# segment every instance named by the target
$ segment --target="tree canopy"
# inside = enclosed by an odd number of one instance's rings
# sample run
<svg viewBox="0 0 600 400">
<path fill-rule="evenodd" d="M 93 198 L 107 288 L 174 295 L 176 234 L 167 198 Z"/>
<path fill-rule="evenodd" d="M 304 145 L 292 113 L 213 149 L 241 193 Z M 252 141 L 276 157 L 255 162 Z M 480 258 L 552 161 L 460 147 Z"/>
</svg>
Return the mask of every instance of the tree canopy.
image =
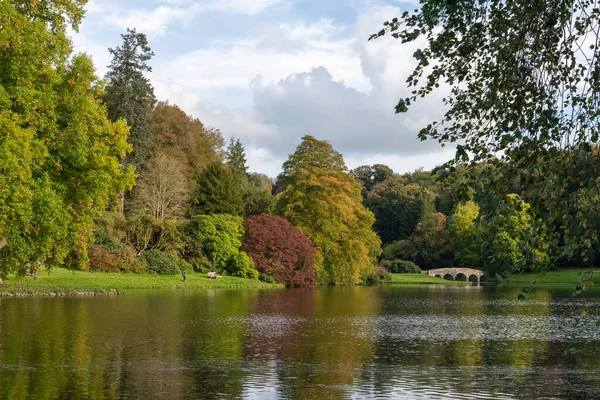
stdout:
<svg viewBox="0 0 600 400">
<path fill-rule="evenodd" d="M 152 155 L 155 144 L 153 135 L 152 118 L 153 107 L 156 102 L 153 88 L 148 78 L 144 76 L 145 72 L 151 71 L 151 67 L 146 63 L 152 58 L 154 54 L 148 44 L 146 37 L 143 33 L 139 33 L 134 29 L 127 29 L 127 33 L 122 35 L 123 45 L 108 51 L 114 56 L 105 79 L 109 81 L 104 98 L 109 117 L 112 121 L 123 120 L 130 126 L 130 135 L 128 140 L 132 147 L 132 153 L 127 157 L 126 162 L 136 167 L 138 171 L 143 169 L 146 163 Z"/>
<path fill-rule="evenodd" d="M 87 262 L 87 247 L 92 241 L 92 219 L 100 211 L 112 204 L 115 194 L 133 183 L 133 172 L 123 168 L 119 161 L 126 155 L 128 128 L 123 122 L 111 123 L 100 101 L 102 92 L 91 61 L 86 55 L 73 55 L 66 31 L 68 24 L 76 30 L 84 12 L 81 2 L 65 0 L 34 3 L 23 1 L 1 2 L 0 9 L 3 21 L 0 31 L 0 153 L 0 238 L 7 243 L 0 251 L 0 276 L 12 272 L 23 273 L 29 263 L 39 260 L 49 266 L 63 264 L 67 260 L 72 266 L 83 267 Z"/>
<path fill-rule="evenodd" d="M 262 214 L 247 219 L 245 223 L 245 235 L 243 243 L 243 249 L 251 258 L 255 262 L 256 268 L 263 276 L 269 276 L 277 282 L 290 286 L 309 286 L 317 284 L 317 278 L 314 270 L 315 258 L 315 250 L 309 239 L 290 224 L 286 219 L 276 216 Z"/>
<path fill-rule="evenodd" d="M 320 282 L 329 284 L 342 283 L 358 283 L 363 275 L 372 272 L 376 259 L 381 252 L 381 241 L 371 229 L 375 220 L 373 214 L 362 205 L 361 188 L 357 181 L 348 173 L 341 157 L 327 142 L 319 141 L 308 135 L 298 147 L 298 151 L 289 157 L 291 162 L 287 163 L 289 182 L 287 189 L 279 195 L 275 209 L 276 213 L 290 221 L 298 230 L 309 238 L 317 250 L 315 269 Z"/>
</svg>

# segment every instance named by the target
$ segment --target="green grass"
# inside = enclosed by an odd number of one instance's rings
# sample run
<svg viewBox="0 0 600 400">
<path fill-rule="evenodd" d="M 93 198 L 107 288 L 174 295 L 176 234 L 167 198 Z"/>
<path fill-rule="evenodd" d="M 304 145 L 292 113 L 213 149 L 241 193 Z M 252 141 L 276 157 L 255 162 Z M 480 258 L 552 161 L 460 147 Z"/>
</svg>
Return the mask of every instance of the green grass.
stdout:
<svg viewBox="0 0 600 400">
<path fill-rule="evenodd" d="M 20 279 L 10 275 L 0 287 L 0 293 L 11 294 L 39 295 L 44 294 L 64 295 L 77 294 L 94 294 L 121 293 L 127 290 L 136 289 L 168 289 L 191 288 L 268 288 L 283 287 L 283 285 L 266 283 L 256 280 L 225 276 L 221 279 L 209 279 L 206 273 L 188 273 L 186 282 L 183 284 L 181 275 L 128 274 L 122 273 L 111 273 L 75 271 L 60 268 L 51 270 L 49 275 L 46 271 L 40 272 L 35 280 L 31 277 Z"/>
<path fill-rule="evenodd" d="M 421 284 L 431 284 L 454 285 L 464 285 L 471 284 L 470 282 L 460 281 L 451 281 L 436 277 L 433 277 L 426 274 L 392 274 L 392 278 L 391 283 Z"/>
<path fill-rule="evenodd" d="M 509 277 L 509 282 L 528 283 L 535 280 L 539 283 L 577 283 L 581 272 L 589 272 L 590 268 L 574 268 L 572 269 L 562 269 L 555 271 L 550 271 L 545 274 L 531 273 L 514 274 Z M 600 270 L 596 270 L 594 276 L 596 279 L 600 279 Z"/>
</svg>

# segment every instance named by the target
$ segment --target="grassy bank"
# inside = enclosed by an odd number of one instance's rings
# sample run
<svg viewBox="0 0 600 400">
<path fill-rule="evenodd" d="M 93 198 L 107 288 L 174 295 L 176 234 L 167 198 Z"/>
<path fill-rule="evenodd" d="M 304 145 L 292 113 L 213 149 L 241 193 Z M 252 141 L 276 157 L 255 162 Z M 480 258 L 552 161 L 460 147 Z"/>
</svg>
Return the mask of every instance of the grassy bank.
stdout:
<svg viewBox="0 0 600 400">
<path fill-rule="evenodd" d="M 522 283 L 528 283 L 535 280 L 539 283 L 577 283 L 581 273 L 590 272 L 589 268 L 576 268 L 572 269 L 562 269 L 555 271 L 550 271 L 545 274 L 533 273 L 528 273 L 510 275 L 509 282 Z M 600 280 L 600 270 L 595 271 L 594 277 L 598 280 Z"/>
<path fill-rule="evenodd" d="M 52 270 L 49 275 L 45 270 L 39 274 L 36 279 L 29 277 L 18 279 L 13 276 L 9 276 L 0 287 L 0 295 L 79 295 L 112 294 L 121 293 L 127 290 L 136 289 L 166 289 L 189 288 L 266 288 L 283 287 L 282 285 L 266 283 L 256 280 L 225 276 L 221 279 L 209 279 L 205 273 L 188 273 L 187 280 L 183 284 L 181 275 L 128 274 L 74 271 L 59 268 Z"/>
<path fill-rule="evenodd" d="M 470 282 L 458 281 L 451 281 L 436 277 L 433 277 L 426 274 L 392 274 L 392 279 L 390 283 L 422 284 L 431 284 L 454 285 L 467 285 L 471 284 Z"/>
</svg>

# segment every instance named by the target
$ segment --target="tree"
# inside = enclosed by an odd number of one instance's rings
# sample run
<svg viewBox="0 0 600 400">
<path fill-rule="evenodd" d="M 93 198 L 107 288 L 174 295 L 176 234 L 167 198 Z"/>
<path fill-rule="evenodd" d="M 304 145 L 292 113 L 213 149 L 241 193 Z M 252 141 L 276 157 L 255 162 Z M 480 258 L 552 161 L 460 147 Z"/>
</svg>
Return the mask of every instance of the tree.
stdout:
<svg viewBox="0 0 600 400">
<path fill-rule="evenodd" d="M 592 250 L 594 231 L 579 228 L 587 223 L 578 203 L 582 198 L 572 195 L 584 189 L 592 196 L 599 194 L 598 153 L 593 150 L 598 141 L 598 94 L 600 90 L 598 30 L 600 11 L 593 2 L 534 2 L 522 0 L 511 1 L 445 2 L 427 0 L 422 2 L 420 8 L 384 23 L 384 28 L 370 39 L 378 38 L 389 33 L 403 43 L 425 43 L 413 53 L 418 65 L 407 80 L 408 86 L 414 88 L 411 95 L 398 101 L 395 112 L 405 112 L 419 98 L 427 96 L 441 86 L 445 86 L 449 94 L 443 101 L 447 109 L 443 118 L 430 124 L 419 132 L 420 139 L 432 138 L 443 143 L 458 141 L 455 162 L 490 161 L 498 166 L 491 188 L 506 187 L 518 176 L 534 209 L 542 212 L 550 225 L 560 227 L 555 231 L 556 239 L 572 243 L 584 253 Z"/>
<path fill-rule="evenodd" d="M 505 277 L 514 271 L 529 269 L 536 271 L 546 268 L 550 262 L 548 254 L 549 247 L 543 226 L 531 214 L 529 204 L 522 200 L 520 196 L 515 194 L 508 194 L 498 205 L 498 214 L 484 221 L 482 256 L 486 272 L 491 276 L 499 275 Z"/>
<path fill-rule="evenodd" d="M 160 221 L 184 217 L 187 213 L 189 209 L 188 205 L 190 198 L 189 188 L 188 183 L 181 177 L 186 175 L 186 168 L 181 162 L 174 158 L 164 154 L 158 153 L 150 162 L 147 169 L 138 180 L 134 193 L 130 208 L 134 214 L 144 214 L 152 216 Z"/>
<path fill-rule="evenodd" d="M 381 252 L 381 241 L 371 229 L 374 222 L 373 214 L 362 205 L 361 188 L 357 181 L 346 172 L 346 168 L 340 155 L 326 142 L 319 141 L 307 135 L 297 150 L 284 165 L 289 181 L 287 189 L 279 196 L 275 208 L 275 213 L 285 218 L 302 233 L 306 235 L 317 249 L 315 269 L 320 282 L 328 284 L 360 282 L 361 277 L 372 272 L 377 258 Z"/>
<path fill-rule="evenodd" d="M 230 168 L 236 179 L 241 184 L 247 184 L 248 180 L 248 175 L 245 154 L 245 150 L 242 144 L 239 139 L 236 140 L 232 137 L 228 146 L 227 153 L 227 164 Z"/>
<path fill-rule="evenodd" d="M 189 229 L 194 237 L 201 245 L 203 251 L 212 263 L 215 268 L 220 272 L 235 276 L 251 278 L 258 278 L 258 272 L 252 266 L 248 255 L 244 252 L 240 250 L 244 233 L 243 221 L 241 217 L 223 214 L 216 214 L 212 215 L 199 215 L 192 218 Z"/>
<path fill-rule="evenodd" d="M 388 179 L 375 185 L 367 195 L 364 201 L 365 206 L 375 215 L 375 221 L 374 228 L 384 244 L 394 241 L 408 239 L 412 234 L 423 214 L 423 199 L 422 190 L 417 184 L 407 184 L 405 178 L 395 175 Z"/>
<path fill-rule="evenodd" d="M 196 214 L 221 214 L 242 215 L 245 210 L 243 195 L 243 190 L 236 181 L 234 176 L 229 167 L 219 162 L 215 162 L 207 166 L 198 179 L 196 193 L 193 200 L 194 210 Z"/>
<path fill-rule="evenodd" d="M 271 276 L 276 282 L 285 284 L 287 286 L 309 286 L 317 284 L 317 278 L 314 270 L 315 258 L 315 250 L 308 238 L 293 227 L 286 219 L 276 216 L 263 214 L 249 218 L 245 223 L 245 237 L 243 243 L 243 249 L 255 263 L 257 270 L 264 276 Z"/>
<path fill-rule="evenodd" d="M 119 161 L 127 152 L 127 126 L 121 122 L 111 123 L 107 118 L 106 111 L 99 101 L 102 92 L 91 61 L 86 55 L 71 55 L 71 44 L 67 36 L 67 25 L 76 30 L 84 14 L 83 6 L 77 1 L 63 0 L 37 3 L 18 1 L 0 3 L 0 13 L 4 21 L 0 30 L 0 148 L 0 241 L 5 244 L 0 250 L 0 277 L 12 272 L 22 274 L 31 262 L 40 261 L 48 266 L 67 265 L 83 268 L 87 262 L 87 249 L 92 240 L 92 219 L 100 211 L 113 204 L 115 193 L 133 184 L 133 172 L 123 168 Z"/>
<path fill-rule="evenodd" d="M 364 189 L 363 193 L 363 197 L 365 197 L 367 193 L 371 191 L 374 186 L 392 177 L 394 174 L 393 170 L 387 166 L 382 164 L 376 164 L 372 166 L 364 165 L 360 166 L 351 171 L 352 175 L 360 182 Z"/>
<path fill-rule="evenodd" d="M 474 202 L 470 201 L 463 204 L 458 205 L 455 211 L 448 220 L 448 228 L 450 233 L 452 248 L 455 260 L 458 265 L 472 267 L 479 267 L 481 264 L 480 258 L 482 243 L 483 231 L 480 224 L 477 220 L 479 216 L 479 207 Z"/>
<path fill-rule="evenodd" d="M 128 140 L 132 147 L 132 151 L 125 161 L 134 166 L 138 172 L 144 169 L 147 161 L 151 156 L 155 145 L 153 136 L 152 117 L 153 107 L 156 102 L 153 88 L 148 78 L 144 77 L 144 72 L 150 72 L 151 68 L 147 63 L 154 55 L 148 44 L 146 37 L 143 33 L 137 33 L 135 29 L 127 29 L 127 33 L 122 35 L 123 42 L 122 46 L 108 50 L 113 56 L 106 78 L 108 84 L 104 98 L 109 117 L 112 121 L 123 120 L 130 126 L 130 135 Z"/>
<path fill-rule="evenodd" d="M 444 214 L 437 212 L 425 212 L 422 218 L 410 239 L 415 246 L 417 251 L 416 261 L 418 265 L 426 268 L 445 267 L 448 262 L 449 256 L 449 235 L 446 229 L 446 218 Z"/>
<path fill-rule="evenodd" d="M 273 194 L 277 194 L 282 192 L 286 189 L 290 182 L 292 172 L 302 168 L 306 169 L 317 168 L 327 169 L 347 173 L 347 168 L 344 162 L 342 155 L 334 149 L 328 141 L 322 141 L 318 140 L 312 136 L 307 135 L 302 138 L 302 142 L 283 164 L 283 172 L 278 176 L 276 180 Z"/>
<path fill-rule="evenodd" d="M 188 115 L 177 106 L 165 102 L 159 101 L 153 109 L 153 130 L 157 151 L 178 159 L 187 165 L 188 171 L 187 179 L 195 180 L 210 163 L 223 161 L 223 153 L 222 149 L 224 142 L 221 132 L 216 129 L 209 129 L 204 126 L 201 121 Z"/>
</svg>

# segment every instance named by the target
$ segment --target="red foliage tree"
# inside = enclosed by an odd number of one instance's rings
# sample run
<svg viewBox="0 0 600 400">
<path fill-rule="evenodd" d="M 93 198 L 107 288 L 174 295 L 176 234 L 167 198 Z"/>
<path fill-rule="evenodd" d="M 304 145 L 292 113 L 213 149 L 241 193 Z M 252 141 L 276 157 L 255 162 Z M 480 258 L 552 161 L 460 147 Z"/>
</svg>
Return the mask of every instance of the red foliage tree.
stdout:
<svg viewBox="0 0 600 400">
<path fill-rule="evenodd" d="M 315 260 L 315 250 L 308 238 L 297 230 L 285 218 L 264 214 L 249 218 L 245 223 L 245 238 L 243 244 L 243 250 L 254 260 L 257 270 L 262 274 L 272 276 L 276 282 L 298 287 L 314 285 L 318 282 L 314 268 Z"/>
</svg>

